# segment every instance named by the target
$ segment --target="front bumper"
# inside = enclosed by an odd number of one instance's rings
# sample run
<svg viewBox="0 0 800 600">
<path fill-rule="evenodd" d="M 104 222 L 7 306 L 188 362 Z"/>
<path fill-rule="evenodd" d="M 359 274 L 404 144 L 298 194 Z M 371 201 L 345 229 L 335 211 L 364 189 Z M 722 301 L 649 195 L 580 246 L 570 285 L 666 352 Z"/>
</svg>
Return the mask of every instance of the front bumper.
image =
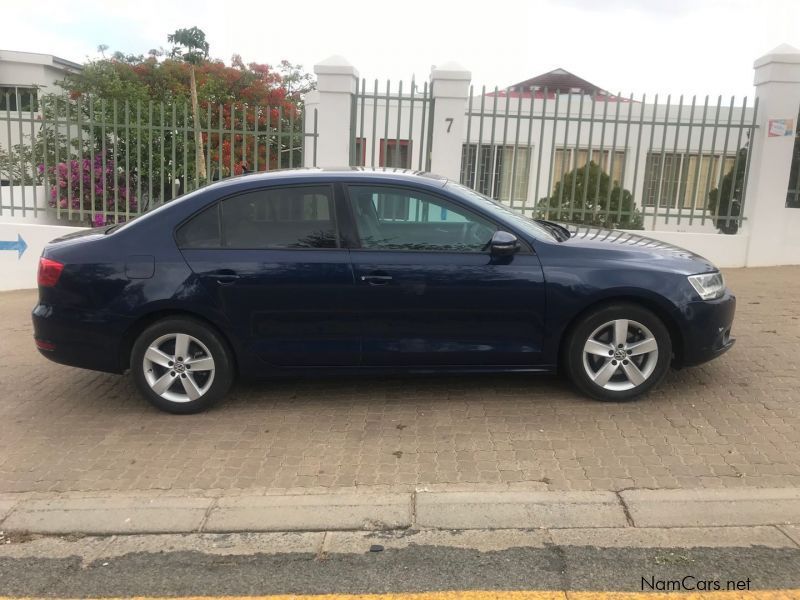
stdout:
<svg viewBox="0 0 800 600">
<path fill-rule="evenodd" d="M 41 354 L 52 361 L 71 366 L 120 374 L 123 370 L 120 359 L 120 344 L 124 328 L 119 327 L 119 317 L 114 321 L 107 320 L 95 314 L 73 308 L 66 308 L 40 303 L 33 308 L 32 317 L 35 341 L 45 343 L 37 346 Z M 42 349 L 43 345 L 52 349 Z"/>
<path fill-rule="evenodd" d="M 683 351 L 676 366 L 692 366 L 704 363 L 715 358 L 728 351 L 735 344 L 735 339 L 730 335 L 736 307 L 736 297 L 727 289 L 724 296 L 716 300 L 706 301 L 693 301 L 684 306 L 680 312 L 680 317 L 682 324 L 683 342 Z"/>
</svg>

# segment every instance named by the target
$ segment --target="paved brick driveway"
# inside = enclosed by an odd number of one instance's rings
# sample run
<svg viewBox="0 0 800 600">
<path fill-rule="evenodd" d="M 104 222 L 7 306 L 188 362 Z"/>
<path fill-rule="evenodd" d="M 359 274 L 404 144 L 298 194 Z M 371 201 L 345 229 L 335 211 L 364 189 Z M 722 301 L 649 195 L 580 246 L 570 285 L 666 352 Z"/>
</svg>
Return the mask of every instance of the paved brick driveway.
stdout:
<svg viewBox="0 0 800 600">
<path fill-rule="evenodd" d="M 29 317 L 36 293 L 29 291 L 0 294 L 0 492 L 27 491 L 331 487 L 361 485 L 409 486 L 448 483 L 542 482 L 550 489 L 612 489 L 648 487 L 800 486 L 800 267 L 730 270 L 726 274 L 740 301 L 734 329 L 739 344 L 726 356 L 704 366 L 670 374 L 660 389 L 641 402 L 622 405 L 596 403 L 583 399 L 558 378 L 535 376 L 480 376 L 304 380 L 238 385 L 226 402 L 206 414 L 178 417 L 160 413 L 139 398 L 128 379 L 58 366 L 40 357 L 33 347 Z"/>
</svg>

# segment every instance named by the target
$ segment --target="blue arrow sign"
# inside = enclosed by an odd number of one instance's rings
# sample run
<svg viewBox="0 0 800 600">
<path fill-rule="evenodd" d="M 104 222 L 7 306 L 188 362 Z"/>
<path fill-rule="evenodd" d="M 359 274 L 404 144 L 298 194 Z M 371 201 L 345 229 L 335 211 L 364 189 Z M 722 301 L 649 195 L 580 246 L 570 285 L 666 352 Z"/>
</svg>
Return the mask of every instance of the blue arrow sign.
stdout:
<svg viewBox="0 0 800 600">
<path fill-rule="evenodd" d="M 26 242 L 22 238 L 18 233 L 17 241 L 0 241 L 0 251 L 18 251 L 18 261 L 24 253 L 27 248 Z"/>
</svg>

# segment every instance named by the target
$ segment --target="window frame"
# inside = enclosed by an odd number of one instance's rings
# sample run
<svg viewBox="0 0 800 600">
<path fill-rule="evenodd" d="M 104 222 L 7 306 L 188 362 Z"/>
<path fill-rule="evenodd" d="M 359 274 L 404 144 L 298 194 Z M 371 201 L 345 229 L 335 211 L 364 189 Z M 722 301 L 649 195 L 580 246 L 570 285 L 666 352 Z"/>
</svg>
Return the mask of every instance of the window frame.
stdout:
<svg viewBox="0 0 800 600">
<path fill-rule="evenodd" d="M 378 183 L 365 183 L 348 181 L 342 183 L 342 198 L 344 207 L 353 237 L 349 250 L 359 252 L 390 252 L 452 254 L 479 255 L 487 256 L 491 255 L 490 249 L 475 251 L 451 250 L 380 248 L 367 248 L 362 246 L 361 239 L 353 210 L 350 188 L 355 186 L 406 190 L 425 194 L 453 205 L 470 215 L 477 217 L 494 225 L 497 231 L 505 231 L 516 236 L 520 245 L 518 254 L 534 255 L 533 249 L 526 239 L 515 230 L 494 218 L 461 203 L 457 200 L 436 191 L 402 184 Z"/>
<path fill-rule="evenodd" d="M 173 230 L 173 238 L 179 251 L 188 250 L 256 251 L 346 251 L 347 247 L 341 233 L 339 222 L 337 191 L 333 182 L 328 181 L 316 184 L 306 183 L 284 184 L 258 187 L 238 191 L 217 199 L 197 210 L 177 224 Z M 336 247 L 330 248 L 255 247 L 241 247 L 233 248 L 224 246 L 222 203 L 230 199 L 255 192 L 264 191 L 262 192 L 299 187 L 313 187 L 320 188 L 324 187 L 329 189 L 331 202 L 331 218 L 334 228 Z M 218 213 L 219 246 L 201 247 L 183 247 L 178 244 L 177 235 L 178 230 L 199 215 L 215 206 Z"/>
</svg>

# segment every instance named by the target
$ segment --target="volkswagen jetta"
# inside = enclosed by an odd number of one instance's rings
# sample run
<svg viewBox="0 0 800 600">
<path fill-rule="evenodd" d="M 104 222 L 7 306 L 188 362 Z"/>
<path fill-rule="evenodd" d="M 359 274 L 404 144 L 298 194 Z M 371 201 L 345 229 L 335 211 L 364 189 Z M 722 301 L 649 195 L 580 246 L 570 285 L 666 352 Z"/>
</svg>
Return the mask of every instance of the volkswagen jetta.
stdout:
<svg viewBox="0 0 800 600">
<path fill-rule="evenodd" d="M 33 312 L 35 343 L 43 355 L 59 363 L 114 373 L 130 372 L 143 395 L 159 408 L 176 413 L 193 413 L 224 397 L 236 375 L 247 377 L 333 372 L 372 373 L 380 372 L 565 371 L 580 391 L 599 400 L 630 400 L 653 389 L 671 366 L 694 366 L 730 349 L 735 302 L 716 266 L 691 252 L 628 232 L 563 226 L 552 222 L 529 219 L 490 199 L 445 178 L 407 171 L 331 170 L 312 169 L 250 175 L 219 182 L 175 200 L 125 224 L 68 235 L 50 242 L 41 256 L 38 275 L 39 301 Z"/>
</svg>

